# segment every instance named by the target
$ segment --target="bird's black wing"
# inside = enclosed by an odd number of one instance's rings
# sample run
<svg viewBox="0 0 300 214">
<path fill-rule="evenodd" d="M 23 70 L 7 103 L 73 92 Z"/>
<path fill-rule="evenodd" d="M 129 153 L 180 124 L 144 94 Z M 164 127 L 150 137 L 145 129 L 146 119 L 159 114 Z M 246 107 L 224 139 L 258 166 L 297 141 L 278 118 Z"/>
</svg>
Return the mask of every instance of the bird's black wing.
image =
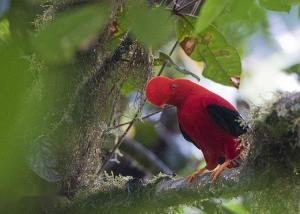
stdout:
<svg viewBox="0 0 300 214">
<path fill-rule="evenodd" d="M 184 132 L 179 123 L 179 128 L 185 140 L 193 143 L 192 139 Z"/>
<path fill-rule="evenodd" d="M 234 136 L 237 137 L 243 134 L 247 131 L 247 127 L 242 126 L 240 122 L 244 120 L 243 119 L 239 113 L 237 111 L 226 108 L 226 107 L 215 104 L 211 104 L 207 106 L 207 111 L 211 119 L 215 122 L 224 130 Z"/>
</svg>

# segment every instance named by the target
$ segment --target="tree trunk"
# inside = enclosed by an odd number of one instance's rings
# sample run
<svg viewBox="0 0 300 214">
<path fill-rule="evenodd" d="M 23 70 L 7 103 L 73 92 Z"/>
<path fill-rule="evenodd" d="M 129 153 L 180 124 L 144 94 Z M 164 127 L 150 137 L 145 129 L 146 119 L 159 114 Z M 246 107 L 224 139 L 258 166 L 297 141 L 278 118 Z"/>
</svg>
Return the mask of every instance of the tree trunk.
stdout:
<svg viewBox="0 0 300 214">
<path fill-rule="evenodd" d="M 50 115 L 57 115 L 53 120 L 50 131 L 48 126 L 46 133 L 44 133 L 37 139 L 39 146 L 47 144 L 47 148 L 51 148 L 53 158 L 57 164 L 50 169 L 46 170 L 36 169 L 37 173 L 49 180 L 60 180 L 61 186 L 61 194 L 71 197 L 81 189 L 89 189 L 94 187 L 99 179 L 97 173 L 102 164 L 102 160 L 106 158 L 107 153 L 109 152 L 106 148 L 107 141 L 113 142 L 112 136 L 106 133 L 108 127 L 118 122 L 119 118 L 118 113 L 125 109 L 121 109 L 124 105 L 120 99 L 120 92 L 124 84 L 134 79 L 141 91 L 151 72 L 152 61 L 150 56 L 144 48 L 125 34 L 120 40 L 119 46 L 112 50 L 108 48 L 109 44 L 114 37 L 111 30 L 114 26 L 114 21 L 116 16 L 123 6 L 123 0 L 116 0 L 112 2 L 112 9 L 110 18 L 106 27 L 97 40 L 86 51 L 78 53 L 75 62 L 71 65 L 48 66 L 47 76 L 45 78 L 41 73 L 41 80 L 45 86 L 45 92 L 50 91 L 58 92 L 54 95 L 50 94 L 53 98 L 50 102 L 48 94 L 42 94 L 43 98 L 43 105 L 47 105 L 49 101 L 53 107 L 46 113 L 50 118 Z M 56 0 L 44 13 L 44 17 L 36 23 L 42 23 L 55 18 L 56 14 L 79 4 L 86 4 L 87 1 L 66 1 L 61 2 Z M 63 85 L 74 80 L 73 86 L 64 88 L 60 91 L 55 88 L 49 88 L 57 85 L 57 81 L 61 81 Z M 61 98 L 57 99 L 56 94 L 64 95 L 64 102 Z M 59 72 L 63 72 L 65 76 L 61 76 L 57 77 Z M 49 160 L 44 160 L 46 166 Z M 39 160 L 32 161 L 38 164 Z M 70 72 L 66 72 L 69 68 Z"/>
</svg>

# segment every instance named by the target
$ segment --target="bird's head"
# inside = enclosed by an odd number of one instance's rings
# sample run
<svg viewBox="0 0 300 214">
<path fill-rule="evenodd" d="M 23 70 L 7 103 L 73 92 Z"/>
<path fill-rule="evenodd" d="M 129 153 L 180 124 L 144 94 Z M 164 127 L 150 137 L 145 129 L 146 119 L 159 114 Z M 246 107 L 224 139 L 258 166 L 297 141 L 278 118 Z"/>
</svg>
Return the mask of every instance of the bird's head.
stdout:
<svg viewBox="0 0 300 214">
<path fill-rule="evenodd" d="M 161 107 L 166 104 L 170 104 L 173 105 L 178 106 L 185 100 L 187 96 L 198 91 L 200 86 L 196 84 L 189 80 L 183 79 L 173 79 L 175 80 L 165 77 L 155 77 L 148 81 L 145 91 L 146 98 L 147 96 L 148 101 L 154 105 Z"/>
</svg>

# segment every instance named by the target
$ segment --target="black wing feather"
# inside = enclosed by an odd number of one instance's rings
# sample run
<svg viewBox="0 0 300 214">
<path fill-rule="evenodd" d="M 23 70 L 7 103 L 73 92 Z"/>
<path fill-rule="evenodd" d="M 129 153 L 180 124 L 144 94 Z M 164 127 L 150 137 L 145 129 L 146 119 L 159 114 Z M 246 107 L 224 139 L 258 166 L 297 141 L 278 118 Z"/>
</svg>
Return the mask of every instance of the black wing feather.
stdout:
<svg viewBox="0 0 300 214">
<path fill-rule="evenodd" d="M 193 143 L 192 139 L 184 132 L 179 123 L 179 128 L 185 140 Z"/>
<path fill-rule="evenodd" d="M 247 132 L 247 127 L 245 127 L 241 125 L 241 121 L 243 121 L 243 119 L 239 113 L 237 111 L 229 109 L 225 107 L 214 104 L 212 104 L 207 106 L 207 110 L 210 117 L 224 130 L 234 136 L 237 137 Z"/>
</svg>

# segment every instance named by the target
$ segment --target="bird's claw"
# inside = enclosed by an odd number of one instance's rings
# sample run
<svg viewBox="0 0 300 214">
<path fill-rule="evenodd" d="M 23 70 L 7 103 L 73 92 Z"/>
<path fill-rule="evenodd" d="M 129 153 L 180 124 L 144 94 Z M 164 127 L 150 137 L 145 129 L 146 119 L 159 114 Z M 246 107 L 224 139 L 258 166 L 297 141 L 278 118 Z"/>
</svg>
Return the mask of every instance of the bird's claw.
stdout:
<svg viewBox="0 0 300 214">
<path fill-rule="evenodd" d="M 210 177 L 213 184 L 216 180 L 224 170 L 228 169 L 228 167 L 226 167 L 230 164 L 230 160 L 226 161 L 222 164 L 217 167 L 217 168 L 212 171 Z"/>
<path fill-rule="evenodd" d="M 193 173 L 193 174 L 187 177 L 187 183 L 190 185 L 194 179 L 196 175 Z"/>
<path fill-rule="evenodd" d="M 214 183 L 221 173 L 222 171 L 217 169 L 217 170 L 212 171 L 211 176 L 210 174 L 210 178 L 212 182 L 213 183 Z"/>
<path fill-rule="evenodd" d="M 204 173 L 204 172 L 208 169 L 204 168 L 202 169 L 201 169 L 195 172 L 189 176 L 187 178 L 187 183 L 190 185 L 196 176 Z"/>
</svg>

